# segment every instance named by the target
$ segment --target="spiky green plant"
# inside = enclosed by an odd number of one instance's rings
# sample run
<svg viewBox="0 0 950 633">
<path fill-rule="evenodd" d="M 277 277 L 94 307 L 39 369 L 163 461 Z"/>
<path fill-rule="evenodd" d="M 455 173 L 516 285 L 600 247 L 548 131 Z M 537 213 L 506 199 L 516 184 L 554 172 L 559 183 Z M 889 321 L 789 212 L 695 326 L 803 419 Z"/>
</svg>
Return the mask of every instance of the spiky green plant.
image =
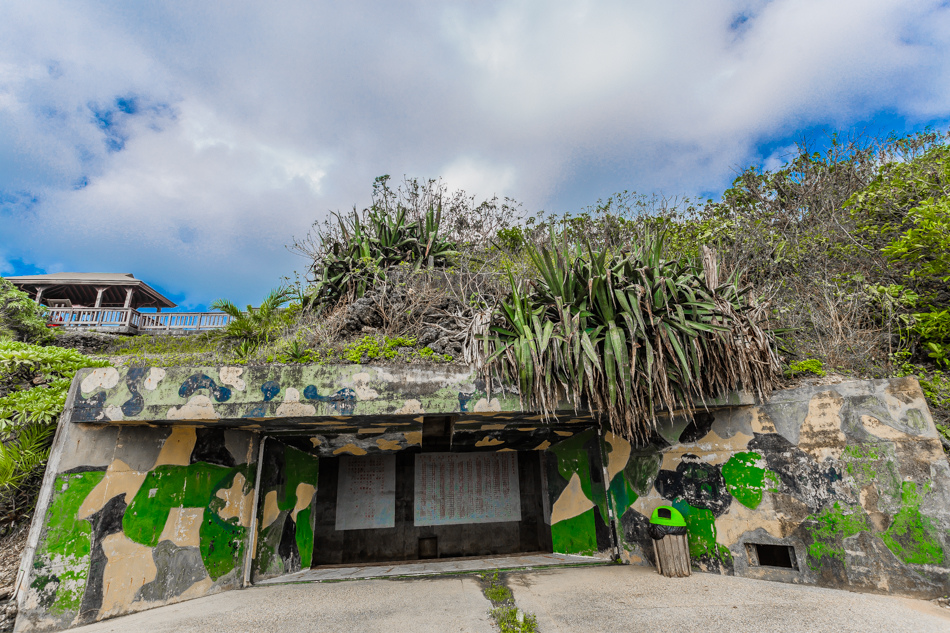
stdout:
<svg viewBox="0 0 950 633">
<path fill-rule="evenodd" d="M 56 427 L 40 424 L 29 424 L 19 429 L 16 438 L 0 443 L 0 500 L 18 488 L 39 468 L 45 463 L 49 455 L 50 441 Z"/>
<path fill-rule="evenodd" d="M 312 267 L 314 283 L 311 293 L 311 303 L 315 306 L 335 305 L 341 298 L 353 299 L 361 297 L 376 283 L 386 279 L 389 268 L 405 263 L 415 271 L 432 260 L 433 267 L 445 267 L 458 252 L 456 244 L 440 235 L 441 207 L 428 209 L 422 216 L 414 220 L 408 217 L 408 209 L 400 206 L 394 213 L 383 209 L 372 208 L 362 213 L 354 211 L 347 217 L 337 215 L 338 230 L 333 235 L 326 233 L 321 235 L 321 250 Z"/>
<path fill-rule="evenodd" d="M 269 342 L 279 329 L 284 325 L 286 320 L 280 310 L 290 299 L 290 291 L 284 288 L 280 288 L 271 291 L 257 308 L 247 304 L 246 310 L 242 310 L 229 300 L 225 299 L 215 300 L 211 305 L 211 309 L 223 312 L 233 319 L 223 328 L 222 333 L 226 337 L 257 344 Z"/>
<path fill-rule="evenodd" d="M 720 284 L 714 254 L 706 248 L 701 258 L 663 259 L 663 235 L 648 235 L 642 244 L 626 252 L 599 251 L 559 242 L 552 233 L 548 246 L 527 249 L 538 274 L 529 291 L 510 276 L 511 294 L 500 305 L 488 335 L 484 337 L 487 377 L 518 382 L 522 406 L 550 414 L 566 399 L 576 408 L 588 407 L 602 415 L 614 432 L 640 441 L 656 426 L 658 411 L 691 410 L 706 399 L 740 388 L 767 394 L 781 376 L 772 336 L 762 325 L 765 311 L 754 303 L 750 288 L 739 287 L 735 276 Z"/>
</svg>

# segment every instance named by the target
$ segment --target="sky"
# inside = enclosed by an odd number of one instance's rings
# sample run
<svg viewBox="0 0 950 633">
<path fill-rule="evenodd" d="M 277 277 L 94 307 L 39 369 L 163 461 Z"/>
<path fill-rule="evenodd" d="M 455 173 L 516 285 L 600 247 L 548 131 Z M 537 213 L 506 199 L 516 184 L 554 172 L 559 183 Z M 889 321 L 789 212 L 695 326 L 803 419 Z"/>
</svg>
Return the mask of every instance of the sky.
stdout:
<svg viewBox="0 0 950 633">
<path fill-rule="evenodd" d="M 950 123 L 950 3 L 924 0 L 621 1 L 339 2 L 121 2 L 5 0 L 0 5 L 0 275 L 52 272 L 130 272 L 160 289 L 186 309 L 202 309 L 219 296 L 250 304 L 307 264 L 285 246 L 331 212 L 367 206 L 376 176 L 435 178 L 482 198 L 509 195 L 530 213 L 575 211 L 617 191 L 716 197 L 745 165 L 775 165 L 802 134 L 907 132 Z"/>
</svg>

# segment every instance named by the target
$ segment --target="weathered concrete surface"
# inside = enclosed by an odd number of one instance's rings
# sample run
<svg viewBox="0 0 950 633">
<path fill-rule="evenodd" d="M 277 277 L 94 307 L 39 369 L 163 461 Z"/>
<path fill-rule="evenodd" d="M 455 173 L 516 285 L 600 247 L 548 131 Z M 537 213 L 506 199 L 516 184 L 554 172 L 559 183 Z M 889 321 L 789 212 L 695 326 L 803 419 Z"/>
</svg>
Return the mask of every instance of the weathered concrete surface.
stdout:
<svg viewBox="0 0 950 633">
<path fill-rule="evenodd" d="M 511 573 L 507 579 L 519 607 L 538 616 L 540 630 L 547 633 L 584 631 L 588 633 L 702 631 L 789 633 L 886 631 L 891 632 L 935 633 L 950 630 L 950 612 L 929 602 L 699 573 L 683 580 L 660 577 L 654 570 L 635 566 L 611 566 Z M 225 593 L 74 629 L 78 633 L 199 633 L 223 631 L 234 633 L 375 631 L 417 633 L 461 631 L 493 631 L 487 615 L 490 606 L 472 577 L 444 577 L 421 580 L 374 580 L 270 586 Z"/>
<path fill-rule="evenodd" d="M 730 631 L 779 633 L 848 632 L 882 631 L 915 633 L 944 632 L 950 630 L 950 611 L 924 601 L 770 582 L 711 574 L 695 574 L 687 578 L 664 578 L 651 569 L 633 565 L 548 570 L 510 575 L 508 581 L 518 606 L 538 617 L 539 629 L 545 633 L 649 632 Z"/>
<path fill-rule="evenodd" d="M 442 578 L 408 581 L 371 580 L 331 583 L 285 585 L 230 592 L 74 629 L 84 633 L 189 633 L 226 631 L 230 633 L 341 632 L 422 633 L 490 633 L 494 631 L 489 615 L 490 603 L 485 599 L 477 582 L 471 577 Z"/>
</svg>

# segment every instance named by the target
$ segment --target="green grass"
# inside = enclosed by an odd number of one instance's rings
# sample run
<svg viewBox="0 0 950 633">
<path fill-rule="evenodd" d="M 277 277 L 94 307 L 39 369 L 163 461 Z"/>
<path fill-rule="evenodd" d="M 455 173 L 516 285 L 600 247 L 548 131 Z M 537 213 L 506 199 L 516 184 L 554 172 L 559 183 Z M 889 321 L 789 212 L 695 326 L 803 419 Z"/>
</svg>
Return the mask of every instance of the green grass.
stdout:
<svg viewBox="0 0 950 633">
<path fill-rule="evenodd" d="M 491 613 L 499 627 L 502 633 L 534 633 L 538 631 L 536 616 L 527 613 L 514 606 L 504 606 L 493 609 Z"/>
</svg>

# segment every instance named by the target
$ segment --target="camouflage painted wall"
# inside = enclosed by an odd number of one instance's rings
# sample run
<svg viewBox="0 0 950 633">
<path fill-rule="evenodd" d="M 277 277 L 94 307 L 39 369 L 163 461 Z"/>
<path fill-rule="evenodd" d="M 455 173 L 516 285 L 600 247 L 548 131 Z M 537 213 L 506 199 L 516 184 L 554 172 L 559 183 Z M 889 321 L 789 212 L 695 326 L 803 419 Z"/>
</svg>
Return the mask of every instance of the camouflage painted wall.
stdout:
<svg viewBox="0 0 950 633">
<path fill-rule="evenodd" d="M 310 567 L 314 548 L 313 505 L 315 503 L 319 472 L 319 458 L 306 452 L 294 448 L 270 437 L 265 442 L 260 491 L 261 499 L 258 511 L 258 533 L 253 570 L 255 581 L 296 571 Z"/>
<path fill-rule="evenodd" d="M 61 428 L 67 449 L 61 454 L 53 483 L 52 496 L 20 603 L 17 631 L 59 629 L 240 586 L 251 514 L 257 440 L 253 433 L 224 429 L 125 427 L 100 427 L 66 424 Z"/>
<path fill-rule="evenodd" d="M 647 532 L 648 518 L 657 505 L 673 505 L 687 517 L 692 563 L 700 570 L 833 587 L 934 597 L 950 592 L 950 469 L 916 379 L 899 379 L 809 387 L 777 393 L 767 404 L 726 409 L 663 425 L 651 446 L 636 448 L 620 438 L 606 436 L 611 498 L 620 519 L 625 559 L 635 563 L 653 562 L 653 549 Z M 785 545 L 793 548 L 797 570 L 751 565 L 747 544 Z"/>
<path fill-rule="evenodd" d="M 34 520 L 36 555 L 25 562 L 17 630 L 51 630 L 240 586 L 245 557 L 256 551 L 252 568 L 257 579 L 306 568 L 314 550 L 312 521 L 320 457 L 421 450 L 424 414 L 455 415 L 452 451 L 542 451 L 548 496 L 544 501 L 555 552 L 610 553 L 616 532 L 624 560 L 645 565 L 653 556 L 646 518 L 658 504 L 674 504 L 688 519 L 693 564 L 703 570 L 827 586 L 931 596 L 950 592 L 950 470 L 919 387 L 914 379 L 847 383 L 778 392 L 767 404 L 755 404 L 746 396 L 731 396 L 689 421 L 675 418 L 662 426 L 648 446 L 635 446 L 609 433 L 599 436 L 589 416 L 564 415 L 554 425 L 532 412 L 521 412 L 510 394 L 489 399 L 471 375 L 456 369 L 351 367 L 298 367 L 87 370 L 76 376 L 44 490 L 48 500 Z M 794 547 L 797 571 L 752 565 L 746 546 L 755 543 Z M 268 434 L 261 471 L 257 543 L 250 534 L 258 436 Z"/>
</svg>

